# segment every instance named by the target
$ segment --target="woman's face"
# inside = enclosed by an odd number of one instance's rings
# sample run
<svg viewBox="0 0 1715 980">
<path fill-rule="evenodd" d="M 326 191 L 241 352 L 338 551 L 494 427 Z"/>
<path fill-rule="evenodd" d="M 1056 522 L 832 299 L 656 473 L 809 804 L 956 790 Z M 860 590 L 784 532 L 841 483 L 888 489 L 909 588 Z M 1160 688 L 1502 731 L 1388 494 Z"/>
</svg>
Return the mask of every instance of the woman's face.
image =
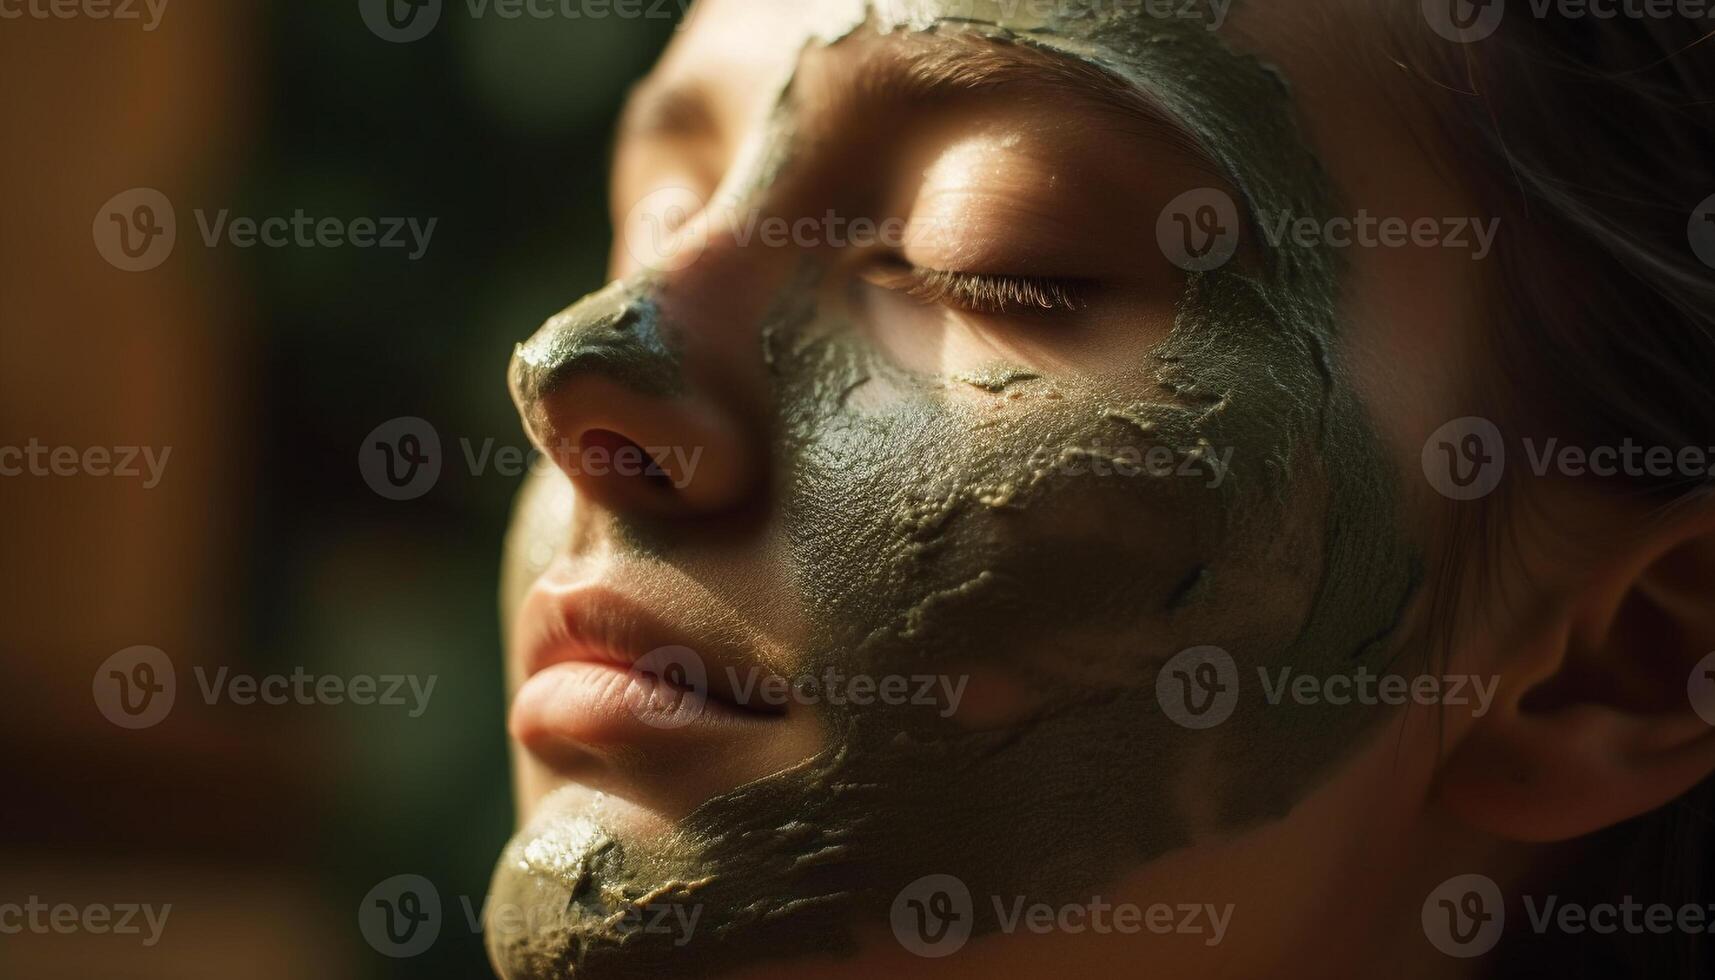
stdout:
<svg viewBox="0 0 1715 980">
<path fill-rule="evenodd" d="M 1153 963 L 1183 962 L 1290 927 L 1297 902 L 1334 886 L 1304 854 L 1353 844 L 1338 828 L 1401 819 L 1428 782 L 1425 727 L 1375 699 L 1282 696 L 1295 681 L 1430 672 L 1419 619 L 1431 499 L 1418 459 L 1427 434 L 1458 411 L 1425 362 L 1455 362 L 1474 293 L 1472 251 L 1415 242 L 1389 249 L 1273 240 L 1279 227 L 1325 229 L 1339 216 L 1451 219 L 1474 212 L 1425 163 L 1398 105 L 1370 84 L 1349 38 L 1370 15 L 1323 3 L 1327 34 L 1305 36 L 1303 5 L 921 0 L 704 0 L 626 112 L 614 165 L 613 285 L 558 314 L 518 350 L 510 380 L 533 439 L 562 464 L 525 488 L 508 542 L 506 599 L 523 828 L 500 862 L 492 902 L 522 915 L 490 926 L 491 951 L 507 976 L 650 976 L 678 967 L 761 972 L 819 957 L 817 967 L 920 972 L 1136 957 L 1139 933 L 1036 936 L 1012 911 L 1123 902 L 1203 907 L 1202 928 L 1144 929 Z M 1247 873 L 1268 853 L 1270 881 Z"/>
</svg>

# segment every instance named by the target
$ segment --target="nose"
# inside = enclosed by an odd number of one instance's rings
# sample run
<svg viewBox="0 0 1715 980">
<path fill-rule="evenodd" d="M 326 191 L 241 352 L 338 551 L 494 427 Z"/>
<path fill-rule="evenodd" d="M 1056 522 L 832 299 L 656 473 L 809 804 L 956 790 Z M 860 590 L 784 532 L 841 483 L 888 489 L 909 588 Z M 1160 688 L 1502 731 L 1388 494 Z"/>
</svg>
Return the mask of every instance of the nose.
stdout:
<svg viewBox="0 0 1715 980">
<path fill-rule="evenodd" d="M 690 519 L 741 506 L 761 482 L 763 457 L 739 394 L 710 381 L 709 373 L 687 363 L 684 332 L 671 326 L 663 315 L 659 279 L 640 278 L 615 282 L 555 315 L 515 351 L 508 376 L 512 394 L 532 441 L 563 470 L 583 497 L 619 514 Z"/>
</svg>

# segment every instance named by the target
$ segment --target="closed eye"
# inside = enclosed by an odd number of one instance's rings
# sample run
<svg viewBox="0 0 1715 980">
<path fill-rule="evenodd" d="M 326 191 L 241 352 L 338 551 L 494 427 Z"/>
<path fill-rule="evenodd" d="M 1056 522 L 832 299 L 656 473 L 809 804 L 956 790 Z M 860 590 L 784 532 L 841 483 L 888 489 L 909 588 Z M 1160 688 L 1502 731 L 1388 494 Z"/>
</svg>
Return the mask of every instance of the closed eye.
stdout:
<svg viewBox="0 0 1715 980">
<path fill-rule="evenodd" d="M 941 304 L 979 315 L 1013 315 L 1075 312 L 1086 307 L 1085 291 L 1092 285 L 1086 280 L 960 272 L 924 268 L 899 261 L 892 261 L 875 268 L 864 276 L 873 284 L 909 295 L 927 304 Z"/>
</svg>

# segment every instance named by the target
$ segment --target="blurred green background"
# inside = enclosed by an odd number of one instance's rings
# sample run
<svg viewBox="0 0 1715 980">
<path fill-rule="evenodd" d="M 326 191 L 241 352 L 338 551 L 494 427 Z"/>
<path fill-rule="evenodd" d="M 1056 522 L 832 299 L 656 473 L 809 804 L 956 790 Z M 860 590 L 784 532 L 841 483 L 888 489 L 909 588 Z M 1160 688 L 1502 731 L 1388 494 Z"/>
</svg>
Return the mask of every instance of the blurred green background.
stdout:
<svg viewBox="0 0 1715 980">
<path fill-rule="evenodd" d="M 395 873 L 423 874 L 442 892 L 443 934 L 427 955 L 397 962 L 376 957 L 353 931 L 353 951 L 372 976 L 482 976 L 487 961 L 454 896 L 479 902 L 512 817 L 505 747 L 496 604 L 499 544 L 518 477 L 469 469 L 462 446 L 527 446 L 502 380 L 509 349 L 548 316 L 603 282 L 607 255 L 606 170 L 614 118 L 629 86 L 650 67 L 674 28 L 663 20 L 470 17 L 463 4 L 450 4 L 430 36 L 407 44 L 377 43 L 345 4 L 273 3 L 260 27 L 266 50 L 259 144 L 237 192 L 248 212 L 437 217 L 431 245 L 418 262 L 381 249 L 256 249 L 253 294 L 263 315 L 258 397 L 268 451 L 259 457 L 250 640 L 267 669 L 396 669 L 405 662 L 441 678 L 432 709 L 414 721 L 378 711 L 346 713 L 351 748 L 327 827 L 328 887 L 337 907 L 354 909 L 369 887 Z M 352 461 L 370 429 L 400 415 L 426 418 L 442 438 L 442 475 L 429 494 L 395 503 L 371 493 Z"/>
<path fill-rule="evenodd" d="M 502 378 L 511 347 L 549 315 L 603 283 L 608 243 L 605 189 L 611 130 L 625 94 L 674 34 L 672 18 L 502 16 L 451 0 L 426 38 L 393 44 L 366 27 L 355 0 L 225 5 L 219 0 L 173 0 L 156 30 L 89 18 L 7 21 L 0 33 L 0 81 L 15 97 L 0 119 L 15 150 L 0 168 L 9 222 L 0 225 L 0 402 L 4 444 L 172 445 L 172 466 L 158 491 L 110 481 L 6 482 L 5 721 L 16 804 L 0 819 L 0 898 L 174 904 L 158 946 L 80 935 L 5 937 L 0 976 L 482 977 L 490 973 L 465 903 L 479 904 L 512 822 L 496 597 L 500 541 L 520 475 L 471 470 L 463 447 L 527 447 Z M 421 718 L 383 707 L 203 704 L 192 666 L 238 673 L 435 675 L 434 695 Z M 399 249 L 204 246 L 195 210 L 239 216 L 437 219 L 427 252 L 416 262 Z M 112 194 L 138 185 L 161 188 L 177 206 L 179 244 L 163 267 L 137 275 L 108 268 L 90 244 L 90 218 Z M 139 642 L 164 648 L 178 665 L 178 700 L 169 719 L 148 731 L 119 731 L 90 707 L 91 673 L 113 652 Z M 426 954 L 395 960 L 367 945 L 356 923 L 360 904 L 376 884 L 401 873 L 427 877 L 442 900 L 441 934 Z M 430 421 L 442 441 L 442 473 L 430 492 L 407 502 L 384 499 L 365 483 L 357 461 L 368 432 L 403 415 Z"/>
</svg>

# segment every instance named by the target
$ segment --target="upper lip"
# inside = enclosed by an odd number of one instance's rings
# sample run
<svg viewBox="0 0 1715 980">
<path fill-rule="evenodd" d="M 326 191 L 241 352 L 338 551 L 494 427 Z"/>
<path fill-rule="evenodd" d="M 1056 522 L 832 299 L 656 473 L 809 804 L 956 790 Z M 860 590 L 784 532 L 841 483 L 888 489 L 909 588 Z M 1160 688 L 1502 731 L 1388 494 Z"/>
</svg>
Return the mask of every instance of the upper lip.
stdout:
<svg viewBox="0 0 1715 980">
<path fill-rule="evenodd" d="M 751 672 L 753 681 L 771 672 L 755 657 L 726 646 L 702 642 L 660 620 L 641 604 L 610 588 L 602 586 L 553 587 L 540 581 L 527 597 L 519 624 L 525 632 L 522 667 L 524 680 L 555 664 L 570 662 L 608 664 L 621 669 L 651 669 L 647 654 L 665 647 L 689 648 L 706 669 L 707 700 L 761 716 L 782 713 L 771 706 L 743 702 L 732 679 Z"/>
</svg>

